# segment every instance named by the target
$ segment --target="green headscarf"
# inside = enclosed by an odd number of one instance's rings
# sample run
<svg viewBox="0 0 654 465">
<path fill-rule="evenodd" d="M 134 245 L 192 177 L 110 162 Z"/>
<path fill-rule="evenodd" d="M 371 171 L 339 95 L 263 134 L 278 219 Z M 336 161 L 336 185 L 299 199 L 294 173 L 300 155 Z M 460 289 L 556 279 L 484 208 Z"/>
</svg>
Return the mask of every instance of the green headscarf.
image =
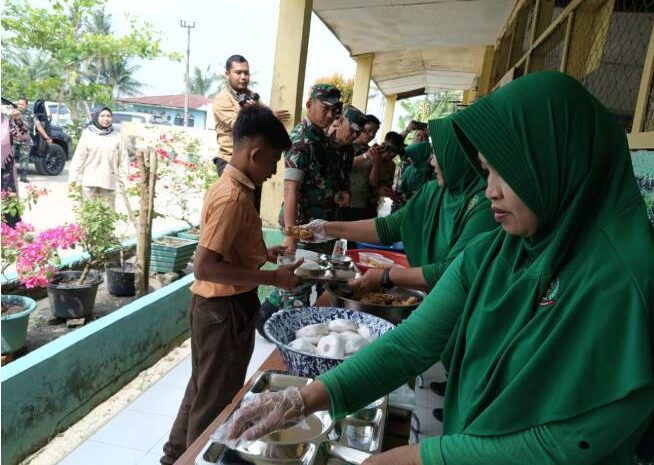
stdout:
<svg viewBox="0 0 654 465">
<path fill-rule="evenodd" d="M 401 235 L 409 263 L 413 266 L 422 266 L 446 261 L 436 278 L 440 277 L 451 260 L 447 260 L 454 245 L 459 238 L 469 218 L 481 209 L 487 210 L 490 225 L 494 225 L 490 209 L 490 204 L 484 195 L 485 181 L 478 176 L 466 157 L 462 148 L 456 139 L 450 118 L 444 118 L 429 121 L 430 136 L 446 181 L 446 187 L 441 189 L 436 181 L 430 181 L 413 197 L 405 207 L 405 216 L 411 220 L 402 222 Z M 425 146 L 429 147 L 429 143 L 423 142 Z"/>
<path fill-rule="evenodd" d="M 573 78 L 557 72 L 542 72 L 522 77 L 452 117 L 456 133 L 470 160 L 478 166 L 477 151 L 483 155 L 539 219 L 538 234 L 529 238 L 513 237 L 502 230 L 467 248 L 462 257 L 461 274 L 469 290 L 465 308 L 442 358 L 451 371 L 445 401 L 445 431 L 482 435 L 499 435 L 574 417 L 628 396 L 632 391 L 653 385 L 654 234 L 634 178 L 626 137 L 612 115 Z"/>
<path fill-rule="evenodd" d="M 425 183 L 433 178 L 433 171 L 429 163 L 431 155 L 431 147 L 429 142 L 423 141 L 410 144 L 406 147 L 402 162 L 403 168 L 401 173 L 401 177 L 399 191 L 408 195 L 411 199 L 416 193 Z"/>
</svg>

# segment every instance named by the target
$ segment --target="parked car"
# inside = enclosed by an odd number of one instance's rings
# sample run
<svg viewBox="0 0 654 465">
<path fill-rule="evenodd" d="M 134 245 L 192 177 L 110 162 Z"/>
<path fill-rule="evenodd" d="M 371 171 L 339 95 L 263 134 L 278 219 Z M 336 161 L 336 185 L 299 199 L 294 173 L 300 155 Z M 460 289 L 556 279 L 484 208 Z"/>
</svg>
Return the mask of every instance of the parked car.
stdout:
<svg viewBox="0 0 654 465">
<path fill-rule="evenodd" d="M 45 101 L 45 103 L 47 114 L 52 124 L 63 126 L 67 125 L 72 123 L 72 116 L 70 111 L 68 107 L 64 104 L 51 101 Z"/>
<path fill-rule="evenodd" d="M 30 162 L 34 164 L 35 168 L 39 174 L 43 175 L 54 176 L 58 175 L 63 171 L 66 161 L 72 157 L 71 148 L 71 137 L 64 131 L 62 127 L 51 123 L 49 134 L 54 143 L 49 147 L 44 141 L 30 153 Z M 3 97 L 3 103 L 15 107 L 13 103 Z"/>
<path fill-rule="evenodd" d="M 66 161 L 72 157 L 71 148 L 71 137 L 58 125 L 50 124 L 50 136 L 54 142 L 49 146 L 44 143 L 31 152 L 30 160 L 34 165 L 38 173 L 42 175 L 57 176 L 63 171 Z"/>
<path fill-rule="evenodd" d="M 120 132 L 120 127 L 122 122 L 129 121 L 137 122 L 145 124 L 152 124 L 151 120 L 153 115 L 146 113 L 123 111 L 113 111 L 113 126 L 114 130 Z"/>
</svg>

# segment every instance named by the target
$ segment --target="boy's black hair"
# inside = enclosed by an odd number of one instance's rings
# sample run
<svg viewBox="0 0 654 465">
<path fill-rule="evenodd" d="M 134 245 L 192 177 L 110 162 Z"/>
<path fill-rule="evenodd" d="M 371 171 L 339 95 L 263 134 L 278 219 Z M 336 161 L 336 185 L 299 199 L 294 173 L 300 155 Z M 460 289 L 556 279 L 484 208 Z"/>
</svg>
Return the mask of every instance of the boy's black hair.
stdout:
<svg viewBox="0 0 654 465">
<path fill-rule="evenodd" d="M 248 63 L 248 61 L 243 56 L 238 54 L 234 54 L 227 59 L 225 67 L 226 71 L 228 71 L 231 69 L 232 63 L 236 62 L 239 63 Z"/>
<path fill-rule="evenodd" d="M 386 135 L 384 141 L 389 144 L 397 148 L 403 148 L 404 146 L 404 138 L 398 133 L 393 131 L 389 131 Z"/>
<path fill-rule="evenodd" d="M 232 133 L 235 148 L 243 138 L 252 138 L 258 136 L 262 137 L 272 148 L 284 151 L 288 150 L 291 146 L 291 141 L 284 126 L 271 110 L 267 107 L 259 105 L 250 105 L 241 109 L 235 122 Z"/>
<path fill-rule="evenodd" d="M 28 104 L 29 102 L 29 101 L 27 97 L 23 96 L 19 97 L 16 101 L 23 100 L 27 102 Z"/>
<path fill-rule="evenodd" d="M 373 123 L 374 124 L 379 127 L 381 126 L 380 120 L 375 116 L 371 114 L 367 114 L 364 118 L 365 120 L 365 124 Z"/>
</svg>

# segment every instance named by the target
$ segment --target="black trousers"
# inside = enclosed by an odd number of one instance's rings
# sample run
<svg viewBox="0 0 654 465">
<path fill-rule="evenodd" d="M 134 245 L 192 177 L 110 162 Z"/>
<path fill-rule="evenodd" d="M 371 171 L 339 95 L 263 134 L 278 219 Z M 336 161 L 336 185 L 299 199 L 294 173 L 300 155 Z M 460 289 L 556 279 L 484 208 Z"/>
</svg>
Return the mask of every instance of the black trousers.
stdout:
<svg viewBox="0 0 654 465">
<path fill-rule="evenodd" d="M 257 213 L 260 213 L 261 198 L 262 192 L 262 186 L 256 186 L 254 193 L 254 202 Z M 212 160 L 216 165 L 219 176 L 220 174 L 221 176 L 225 168 L 229 163 L 220 157 L 217 157 Z"/>
</svg>

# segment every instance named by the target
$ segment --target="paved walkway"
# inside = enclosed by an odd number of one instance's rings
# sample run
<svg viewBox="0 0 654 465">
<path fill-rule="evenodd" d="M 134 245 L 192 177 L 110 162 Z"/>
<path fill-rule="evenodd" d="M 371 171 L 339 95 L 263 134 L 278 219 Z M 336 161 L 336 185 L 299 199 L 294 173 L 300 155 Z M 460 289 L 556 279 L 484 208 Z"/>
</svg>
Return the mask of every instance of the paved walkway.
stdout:
<svg viewBox="0 0 654 465">
<path fill-rule="evenodd" d="M 191 372 L 191 360 L 189 356 L 176 366 L 94 434 L 58 463 L 62 465 L 117 465 L 159 465 L 163 446 L 166 441 L 184 393 L 185 388 Z M 246 379 L 250 378 L 261 364 L 272 352 L 275 346 L 257 334 L 254 352 L 248 370 Z"/>
</svg>

